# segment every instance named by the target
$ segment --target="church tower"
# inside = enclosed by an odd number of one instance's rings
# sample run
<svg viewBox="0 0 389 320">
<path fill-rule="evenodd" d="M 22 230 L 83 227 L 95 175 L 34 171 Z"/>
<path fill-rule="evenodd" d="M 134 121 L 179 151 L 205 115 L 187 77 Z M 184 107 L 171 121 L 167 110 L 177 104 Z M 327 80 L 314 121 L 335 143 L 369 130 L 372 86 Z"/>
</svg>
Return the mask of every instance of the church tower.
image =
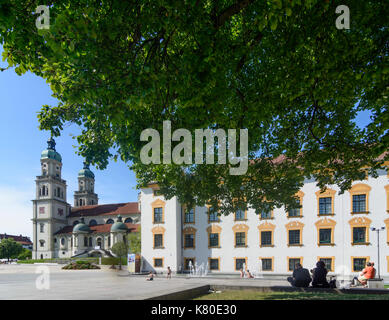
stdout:
<svg viewBox="0 0 389 320">
<path fill-rule="evenodd" d="M 41 153 L 41 175 L 36 177 L 36 196 L 33 202 L 33 253 L 32 255 L 33 259 L 44 259 L 55 258 L 54 249 L 54 239 L 53 234 L 60 229 L 67 225 L 66 217 L 70 211 L 70 206 L 66 201 L 66 181 L 61 179 L 62 163 L 62 157 L 55 149 L 56 142 L 51 137 L 47 142 L 49 147 Z"/>
<path fill-rule="evenodd" d="M 84 165 L 83 169 L 79 171 L 78 176 L 78 180 L 79 190 L 74 192 L 74 207 L 77 207 L 89 205 L 98 205 L 98 197 L 96 193 L 94 193 L 95 179 L 94 173 L 89 169 L 89 164 L 84 161 Z"/>
</svg>

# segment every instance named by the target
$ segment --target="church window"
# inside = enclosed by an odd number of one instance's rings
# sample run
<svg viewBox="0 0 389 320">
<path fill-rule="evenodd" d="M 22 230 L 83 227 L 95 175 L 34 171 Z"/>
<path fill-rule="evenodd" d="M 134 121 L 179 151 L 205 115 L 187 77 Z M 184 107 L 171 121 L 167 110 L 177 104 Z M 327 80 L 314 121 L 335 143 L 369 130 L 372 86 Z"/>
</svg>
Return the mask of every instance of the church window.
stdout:
<svg viewBox="0 0 389 320">
<path fill-rule="evenodd" d="M 61 245 L 65 245 L 65 238 L 61 238 Z"/>
<path fill-rule="evenodd" d="M 89 247 L 92 247 L 92 237 L 89 237 Z"/>
<path fill-rule="evenodd" d="M 97 225 L 97 224 L 96 220 L 92 219 L 91 221 L 90 219 L 89 226 L 93 226 Z"/>
<path fill-rule="evenodd" d="M 87 247 L 88 245 L 88 239 L 85 235 L 84 237 L 84 246 Z"/>
<path fill-rule="evenodd" d="M 99 238 L 97 240 L 97 246 L 101 248 L 102 246 L 102 240 L 103 239 Z"/>
<path fill-rule="evenodd" d="M 113 224 L 114 223 L 113 219 L 108 219 L 106 223 L 107 224 Z"/>
<path fill-rule="evenodd" d="M 133 223 L 133 222 L 132 218 L 126 218 L 125 221 L 125 223 Z"/>
<path fill-rule="evenodd" d="M 40 247 L 44 247 L 45 241 L 43 240 L 38 241 L 40 242 Z"/>
<path fill-rule="evenodd" d="M 39 207 L 39 212 L 40 214 L 44 214 L 45 212 L 45 207 Z"/>
<path fill-rule="evenodd" d="M 42 222 L 40 225 L 40 232 L 43 233 L 44 231 L 44 225 Z"/>
<path fill-rule="evenodd" d="M 111 238 L 112 237 L 108 236 L 108 247 L 112 246 L 111 245 Z"/>
</svg>

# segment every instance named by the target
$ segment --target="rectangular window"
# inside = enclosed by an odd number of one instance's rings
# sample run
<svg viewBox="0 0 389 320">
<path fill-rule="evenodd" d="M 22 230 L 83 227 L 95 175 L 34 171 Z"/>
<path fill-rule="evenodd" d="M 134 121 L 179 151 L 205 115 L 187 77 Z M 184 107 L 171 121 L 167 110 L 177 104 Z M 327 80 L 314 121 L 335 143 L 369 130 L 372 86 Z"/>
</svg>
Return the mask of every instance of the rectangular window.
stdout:
<svg viewBox="0 0 389 320">
<path fill-rule="evenodd" d="M 329 271 L 335 271 L 333 270 L 332 269 L 332 258 L 320 258 L 319 261 L 323 261 L 325 264 L 325 268 Z"/>
<path fill-rule="evenodd" d="M 363 270 L 365 268 L 366 264 L 366 258 L 354 258 L 353 261 L 353 271 L 355 272 L 359 272 Z"/>
<path fill-rule="evenodd" d="M 300 215 L 300 208 L 292 208 L 294 209 L 290 209 L 288 213 L 288 217 L 300 217 L 301 213 Z M 300 206 L 300 200 L 297 200 L 297 202 Z"/>
<path fill-rule="evenodd" d="M 366 194 L 361 194 L 363 195 L 353 195 L 353 213 L 367 212 L 366 211 Z"/>
<path fill-rule="evenodd" d="M 262 211 L 261 214 L 261 219 L 271 219 L 271 211 Z"/>
<path fill-rule="evenodd" d="M 330 229 L 319 229 L 319 243 L 322 244 L 331 244 L 331 234 L 332 230 Z"/>
<path fill-rule="evenodd" d="M 245 211 L 241 210 L 237 210 L 237 212 L 235 214 L 235 220 L 245 220 Z"/>
<path fill-rule="evenodd" d="M 291 217 L 296 217 L 300 216 L 300 208 L 292 208 L 294 209 L 290 209 L 288 213 L 288 216 Z"/>
<path fill-rule="evenodd" d="M 299 245 L 300 243 L 300 230 L 289 230 L 289 245 Z"/>
<path fill-rule="evenodd" d="M 154 223 L 162 223 L 163 221 L 163 212 L 162 214 L 163 209 L 161 208 L 154 208 Z"/>
<path fill-rule="evenodd" d="M 209 208 L 209 221 L 211 222 L 215 222 L 219 221 L 218 215 L 217 213 L 217 209 L 216 211 L 213 207 Z"/>
<path fill-rule="evenodd" d="M 163 234 L 154 234 L 154 248 L 162 248 L 163 246 Z"/>
<path fill-rule="evenodd" d="M 272 245 L 272 231 L 262 231 L 261 234 L 261 245 L 263 246 Z"/>
<path fill-rule="evenodd" d="M 263 258 L 261 259 L 262 263 L 262 271 L 272 271 L 273 267 L 272 269 L 272 259 L 267 258 Z"/>
<path fill-rule="evenodd" d="M 186 211 L 185 214 L 185 220 L 184 218 L 185 223 L 194 223 L 194 210 L 193 208 L 191 209 Z"/>
<path fill-rule="evenodd" d="M 328 215 L 333 214 L 332 211 L 332 198 L 330 197 L 322 197 L 324 198 L 319 198 L 319 215 Z"/>
<path fill-rule="evenodd" d="M 235 259 L 235 270 L 240 271 L 238 270 L 245 269 L 243 266 L 245 265 L 246 267 L 246 260 L 243 258 L 239 258 Z"/>
<path fill-rule="evenodd" d="M 39 207 L 39 212 L 40 214 L 44 214 L 45 212 L 45 207 Z"/>
<path fill-rule="evenodd" d="M 209 241 L 210 247 L 218 247 L 219 245 L 219 234 L 217 233 L 210 233 L 209 236 Z"/>
<path fill-rule="evenodd" d="M 289 271 L 294 271 L 295 268 L 297 263 L 301 263 L 301 259 L 299 258 L 289 258 L 289 264 L 288 262 Z"/>
<path fill-rule="evenodd" d="M 353 243 L 365 243 L 366 241 L 366 227 L 354 227 L 353 230 Z"/>
<path fill-rule="evenodd" d="M 194 248 L 194 234 L 185 234 L 184 243 L 184 247 L 187 248 Z"/>
<path fill-rule="evenodd" d="M 240 246 L 245 246 L 246 242 L 245 236 L 246 236 L 245 232 L 236 232 L 235 235 L 235 240 L 236 240 L 235 244 L 237 247 Z"/>
<path fill-rule="evenodd" d="M 44 225 L 42 222 L 40 225 L 40 232 L 43 233 L 44 231 Z"/>
<path fill-rule="evenodd" d="M 62 211 L 64 210 L 59 208 L 58 210 L 58 214 L 59 216 L 63 216 L 64 211 Z"/>
<path fill-rule="evenodd" d="M 210 268 L 210 270 L 219 270 L 219 259 L 212 259 L 212 258 L 209 260 L 210 264 L 209 262 Z"/>
<path fill-rule="evenodd" d="M 155 258 L 154 261 L 154 267 L 163 267 L 163 259 L 161 258 Z"/>
<path fill-rule="evenodd" d="M 190 270 L 191 265 L 193 267 L 195 266 L 195 262 L 194 258 L 185 258 L 184 262 L 184 266 L 185 270 Z"/>
</svg>

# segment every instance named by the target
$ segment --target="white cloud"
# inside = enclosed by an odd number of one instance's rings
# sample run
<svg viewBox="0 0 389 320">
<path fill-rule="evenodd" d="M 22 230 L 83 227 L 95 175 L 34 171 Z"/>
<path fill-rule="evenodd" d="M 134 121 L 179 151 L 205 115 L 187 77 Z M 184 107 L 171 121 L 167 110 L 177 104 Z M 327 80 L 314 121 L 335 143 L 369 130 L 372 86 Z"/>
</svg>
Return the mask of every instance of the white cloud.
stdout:
<svg viewBox="0 0 389 320">
<path fill-rule="evenodd" d="M 0 233 L 5 233 L 15 235 L 20 235 L 29 236 L 32 240 L 32 235 L 33 229 L 31 220 L 33 216 L 33 208 L 31 200 L 34 198 L 34 191 L 31 191 L 31 185 L 26 185 L 25 189 L 12 186 L 4 186 L 0 185 Z"/>
</svg>

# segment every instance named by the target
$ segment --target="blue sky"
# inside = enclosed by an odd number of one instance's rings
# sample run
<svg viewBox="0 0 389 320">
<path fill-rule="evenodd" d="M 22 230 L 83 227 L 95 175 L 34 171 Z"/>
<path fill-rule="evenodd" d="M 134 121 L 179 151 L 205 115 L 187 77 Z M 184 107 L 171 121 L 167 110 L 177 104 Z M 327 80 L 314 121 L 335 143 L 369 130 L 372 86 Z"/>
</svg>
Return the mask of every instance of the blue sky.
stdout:
<svg viewBox="0 0 389 320">
<path fill-rule="evenodd" d="M 35 195 L 35 177 L 40 174 L 40 154 L 47 146 L 46 142 L 50 135 L 49 132 L 39 131 L 37 113 L 43 104 L 56 105 L 56 101 L 53 97 L 49 85 L 42 79 L 30 73 L 19 76 L 11 69 L 0 73 L 0 204 L 0 233 L 32 236 L 32 200 Z M 112 161 L 106 170 L 102 171 L 92 168 L 96 177 L 96 191 L 99 197 L 99 204 L 137 201 L 138 190 L 135 189 L 136 181 L 135 176 L 124 163 L 119 160 L 116 163 Z M 76 154 L 74 146 L 78 143 L 70 136 L 78 134 L 79 129 L 73 125 L 65 128 L 60 137 L 56 139 L 57 144 L 56 149 L 62 155 L 63 163 L 63 177 L 68 183 L 67 196 L 67 201 L 73 205 L 73 194 L 77 187 L 77 174 L 83 165 L 83 159 Z M 358 125 L 365 126 L 369 121 L 369 116 L 366 112 L 360 114 L 356 120 Z M 6 67 L 5 63 L 0 61 L 0 67 Z M 0 44 L 0 57 L 3 50 Z"/>
<path fill-rule="evenodd" d="M 0 233 L 32 236 L 32 200 L 35 195 L 35 177 L 40 174 L 40 154 L 47 146 L 46 140 L 51 136 L 48 132 L 38 130 L 37 113 L 43 104 L 56 105 L 56 101 L 53 97 L 49 85 L 42 79 L 30 73 L 19 76 L 11 69 L 0 73 L 0 196 Z M 135 189 L 136 183 L 135 175 L 121 160 L 117 162 L 111 162 L 106 170 L 101 171 L 91 167 L 96 177 L 96 192 L 99 197 L 99 203 L 115 203 L 137 201 L 138 190 Z M 80 130 L 73 125 L 65 128 L 61 136 L 56 139 L 56 150 L 61 154 L 63 161 L 63 178 L 68 182 L 67 201 L 73 205 L 73 195 L 77 187 L 77 175 L 83 164 L 83 158 L 77 155 L 74 147 L 78 142 L 70 137 L 77 134 Z M 0 62 L 0 67 L 6 67 L 6 63 Z M 0 44 L 0 57 L 3 50 Z"/>
</svg>

